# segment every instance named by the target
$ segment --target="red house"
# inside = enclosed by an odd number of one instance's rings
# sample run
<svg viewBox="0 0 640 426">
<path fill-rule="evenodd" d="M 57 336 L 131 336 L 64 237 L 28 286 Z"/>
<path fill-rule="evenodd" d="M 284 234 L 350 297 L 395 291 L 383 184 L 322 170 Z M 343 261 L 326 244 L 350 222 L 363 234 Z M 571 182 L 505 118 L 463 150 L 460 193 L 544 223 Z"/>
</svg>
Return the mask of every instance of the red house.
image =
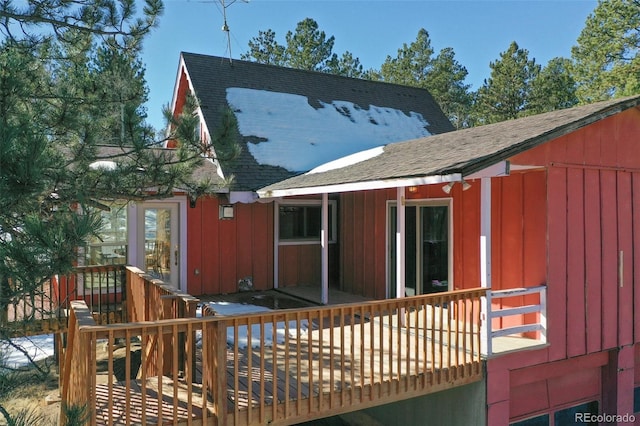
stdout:
<svg viewBox="0 0 640 426">
<path fill-rule="evenodd" d="M 338 197 L 340 208 L 340 285 L 343 290 L 377 298 L 429 292 L 443 288 L 451 290 L 483 286 L 492 289 L 486 294 L 490 307 L 483 313 L 487 330 L 487 424 L 552 425 L 570 424 L 582 420 L 627 422 L 640 407 L 640 316 L 635 308 L 640 299 L 640 96 L 590 105 L 388 145 L 376 155 L 297 176 L 259 190 L 261 197 L 323 197 Z M 498 348 L 498 336 L 533 337 L 537 342 L 527 350 L 508 353 Z M 526 288 L 541 294 L 533 297 Z"/>
<path fill-rule="evenodd" d="M 424 341 L 402 345 L 375 329 L 360 325 L 384 342 L 363 358 L 374 360 L 387 344 L 406 356 L 397 365 L 399 372 L 422 354 L 426 370 L 429 362 L 434 376 L 422 372 L 340 393 L 341 403 L 335 406 L 333 394 L 348 388 L 335 386 L 331 367 L 330 391 L 318 395 L 318 408 L 311 402 L 291 416 L 286 389 L 282 425 L 361 409 L 384 424 L 561 425 L 593 420 L 623 422 L 640 411 L 640 315 L 635 313 L 636 300 L 640 303 L 640 97 L 620 99 L 455 132 L 427 91 L 227 59 L 182 53 L 172 107 L 175 115 L 181 112 L 188 92 L 199 98 L 202 138 L 213 141 L 227 110 L 233 112 L 243 148 L 241 157 L 230 160 L 212 154 L 206 161 L 220 179 L 234 178 L 230 187 L 215 197 L 194 198 L 182 192 L 173 199 L 127 207 L 127 262 L 195 296 L 238 292 L 238 281 L 250 277 L 255 289 L 310 289 L 324 305 L 330 302 L 330 289 L 379 301 L 434 293 L 452 296 L 479 288 L 486 295 L 479 315 L 474 316 L 475 301 L 432 302 L 415 309 L 370 305 L 381 318 L 388 309 L 396 311 L 401 330 L 401 317 L 439 312 L 450 330 L 465 330 L 472 316 L 483 323 L 479 340 L 487 369 L 467 375 L 466 353 L 479 352 L 467 346 L 466 330 L 457 334 L 455 345 L 444 338 L 440 326 L 440 366 L 447 367 L 435 372 L 436 349 L 427 354 L 427 335 L 434 342 L 436 319 L 430 333 L 424 332 Z M 219 344 L 214 371 L 243 352 L 238 346 L 230 357 Z M 215 391 L 226 392 L 226 378 L 219 381 Z M 359 352 L 342 345 L 341 357 Z M 390 410 L 383 404 L 413 402 Z M 260 419 L 267 419 L 268 406 L 261 405 Z M 449 348 L 449 363 L 443 362 L 444 345 Z M 354 324 L 338 323 L 357 335 Z M 273 420 L 282 414 L 273 402 Z M 226 407 L 219 408 L 215 415 L 222 420 Z M 297 400 L 316 401 L 300 392 Z M 427 377 L 436 377 L 426 391 Z M 457 368 L 451 357 L 464 361 Z M 396 367 L 395 357 L 384 361 Z"/>
<path fill-rule="evenodd" d="M 181 282 L 182 290 L 195 295 L 237 292 L 238 280 L 250 277 L 256 290 L 307 284 L 320 285 L 319 236 L 320 205 L 317 198 L 289 200 L 260 200 L 255 192 L 260 188 L 309 170 L 321 164 L 350 154 L 403 140 L 451 131 L 453 127 L 426 90 L 363 80 L 202 55 L 182 53 L 172 105 L 174 114 L 180 114 L 188 92 L 199 99 L 202 138 L 208 141 L 214 138 L 227 110 L 234 111 L 240 136 L 241 155 L 233 160 L 211 158 L 221 178 L 232 179 L 230 188 L 216 197 L 205 197 L 195 200 L 194 208 L 185 208 L 186 238 L 181 247 L 185 248 Z M 340 286 L 338 224 L 339 204 L 337 198 L 330 201 L 332 225 L 329 254 L 332 265 L 330 276 L 332 285 Z"/>
</svg>

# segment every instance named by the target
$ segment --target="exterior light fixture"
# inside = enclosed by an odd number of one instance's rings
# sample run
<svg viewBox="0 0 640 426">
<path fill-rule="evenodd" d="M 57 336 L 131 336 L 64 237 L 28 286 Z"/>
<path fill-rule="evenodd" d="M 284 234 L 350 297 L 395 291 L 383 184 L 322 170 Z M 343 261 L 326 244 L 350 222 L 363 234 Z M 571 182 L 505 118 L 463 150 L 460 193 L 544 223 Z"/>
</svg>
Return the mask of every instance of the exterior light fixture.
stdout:
<svg viewBox="0 0 640 426">
<path fill-rule="evenodd" d="M 444 191 L 447 195 L 448 194 L 450 193 L 453 186 L 455 182 L 450 182 L 446 184 L 442 187 L 443 193 Z"/>
<path fill-rule="evenodd" d="M 453 187 L 456 182 L 449 182 L 443 186 L 442 189 L 446 194 L 450 194 L 451 191 Z M 464 180 L 461 180 L 462 190 L 464 191 L 468 190 L 471 186 L 471 184 L 470 184 Z"/>
<path fill-rule="evenodd" d="M 219 208 L 219 219 L 227 220 L 229 219 L 233 219 L 234 217 L 234 205 L 220 205 Z"/>
<path fill-rule="evenodd" d="M 409 185 L 408 190 L 410 193 L 414 193 L 418 192 L 418 187 L 416 186 L 410 186 Z"/>
</svg>

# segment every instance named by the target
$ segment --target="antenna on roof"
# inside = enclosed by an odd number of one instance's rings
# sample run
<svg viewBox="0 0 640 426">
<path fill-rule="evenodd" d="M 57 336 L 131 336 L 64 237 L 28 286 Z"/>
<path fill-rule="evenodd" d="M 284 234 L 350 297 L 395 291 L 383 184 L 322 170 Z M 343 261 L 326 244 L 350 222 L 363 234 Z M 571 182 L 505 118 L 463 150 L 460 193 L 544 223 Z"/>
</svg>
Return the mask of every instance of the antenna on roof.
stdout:
<svg viewBox="0 0 640 426">
<path fill-rule="evenodd" d="M 229 59 L 230 63 L 232 62 L 231 41 L 229 24 L 227 22 L 226 9 L 232 5 L 239 0 L 232 0 L 227 3 L 227 0 L 218 0 L 222 8 L 223 22 L 222 31 L 226 33 L 227 41 L 227 47 L 229 54 Z M 249 3 L 249 0 L 240 0 L 245 3 Z"/>
</svg>

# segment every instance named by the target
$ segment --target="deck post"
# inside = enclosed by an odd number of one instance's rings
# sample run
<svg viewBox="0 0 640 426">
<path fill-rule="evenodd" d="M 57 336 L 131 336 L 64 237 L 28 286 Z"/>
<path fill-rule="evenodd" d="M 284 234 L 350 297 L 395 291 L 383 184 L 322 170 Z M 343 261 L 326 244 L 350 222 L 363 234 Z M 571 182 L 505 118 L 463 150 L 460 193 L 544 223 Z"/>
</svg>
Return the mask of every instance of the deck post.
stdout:
<svg viewBox="0 0 640 426">
<path fill-rule="evenodd" d="M 211 388 L 213 400 L 213 410 L 217 420 L 217 424 L 221 425 L 225 424 L 227 412 L 227 393 L 226 389 L 227 371 L 226 361 L 227 357 L 227 343 L 226 336 L 227 324 L 225 320 L 220 320 L 213 323 L 212 333 L 213 355 L 211 358 L 212 363 L 211 370 L 213 381 Z"/>
<path fill-rule="evenodd" d="M 322 213 L 321 224 L 321 262 L 322 274 L 321 278 L 322 288 L 321 300 L 324 305 L 328 304 L 328 234 L 329 230 L 328 213 L 328 194 L 323 192 L 322 197 L 321 215 Z"/>
<path fill-rule="evenodd" d="M 406 237 L 405 228 L 405 187 L 397 187 L 397 208 L 396 243 L 396 297 L 401 298 L 405 297 L 405 241 Z M 404 313 L 404 309 L 400 309 L 399 316 L 401 325 L 404 326 L 406 321 Z"/>
<path fill-rule="evenodd" d="M 273 203 L 274 207 L 273 228 L 274 229 L 273 234 L 274 238 L 273 239 L 273 288 L 276 289 L 279 287 L 279 218 L 280 206 L 277 200 Z"/>
<path fill-rule="evenodd" d="M 480 211 L 481 215 L 480 250 L 480 277 L 481 287 L 487 289 L 485 296 L 482 298 L 481 309 L 481 342 L 482 344 L 481 353 L 486 356 L 492 355 L 492 336 L 491 299 L 491 249 L 492 245 L 491 240 L 491 218 L 492 214 L 491 207 L 491 178 L 481 178 L 481 190 Z"/>
</svg>

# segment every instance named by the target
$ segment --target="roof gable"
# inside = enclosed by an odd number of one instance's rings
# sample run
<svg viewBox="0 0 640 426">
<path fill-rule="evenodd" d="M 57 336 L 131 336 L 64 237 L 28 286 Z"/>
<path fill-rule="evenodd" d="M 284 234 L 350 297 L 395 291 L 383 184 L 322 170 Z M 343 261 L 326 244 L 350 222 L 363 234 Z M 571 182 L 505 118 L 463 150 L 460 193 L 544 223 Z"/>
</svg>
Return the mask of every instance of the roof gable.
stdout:
<svg viewBox="0 0 640 426">
<path fill-rule="evenodd" d="M 352 153 L 398 141 L 451 131 L 453 127 L 426 90 L 249 62 L 188 53 L 182 53 L 186 73 L 199 102 L 206 125 L 211 133 L 220 121 L 224 108 L 231 108 L 235 113 L 242 138 L 239 142 L 244 150 L 238 159 L 220 162 L 225 176 L 235 175 L 233 190 L 252 190 L 308 170 L 318 165 Z"/>
</svg>

